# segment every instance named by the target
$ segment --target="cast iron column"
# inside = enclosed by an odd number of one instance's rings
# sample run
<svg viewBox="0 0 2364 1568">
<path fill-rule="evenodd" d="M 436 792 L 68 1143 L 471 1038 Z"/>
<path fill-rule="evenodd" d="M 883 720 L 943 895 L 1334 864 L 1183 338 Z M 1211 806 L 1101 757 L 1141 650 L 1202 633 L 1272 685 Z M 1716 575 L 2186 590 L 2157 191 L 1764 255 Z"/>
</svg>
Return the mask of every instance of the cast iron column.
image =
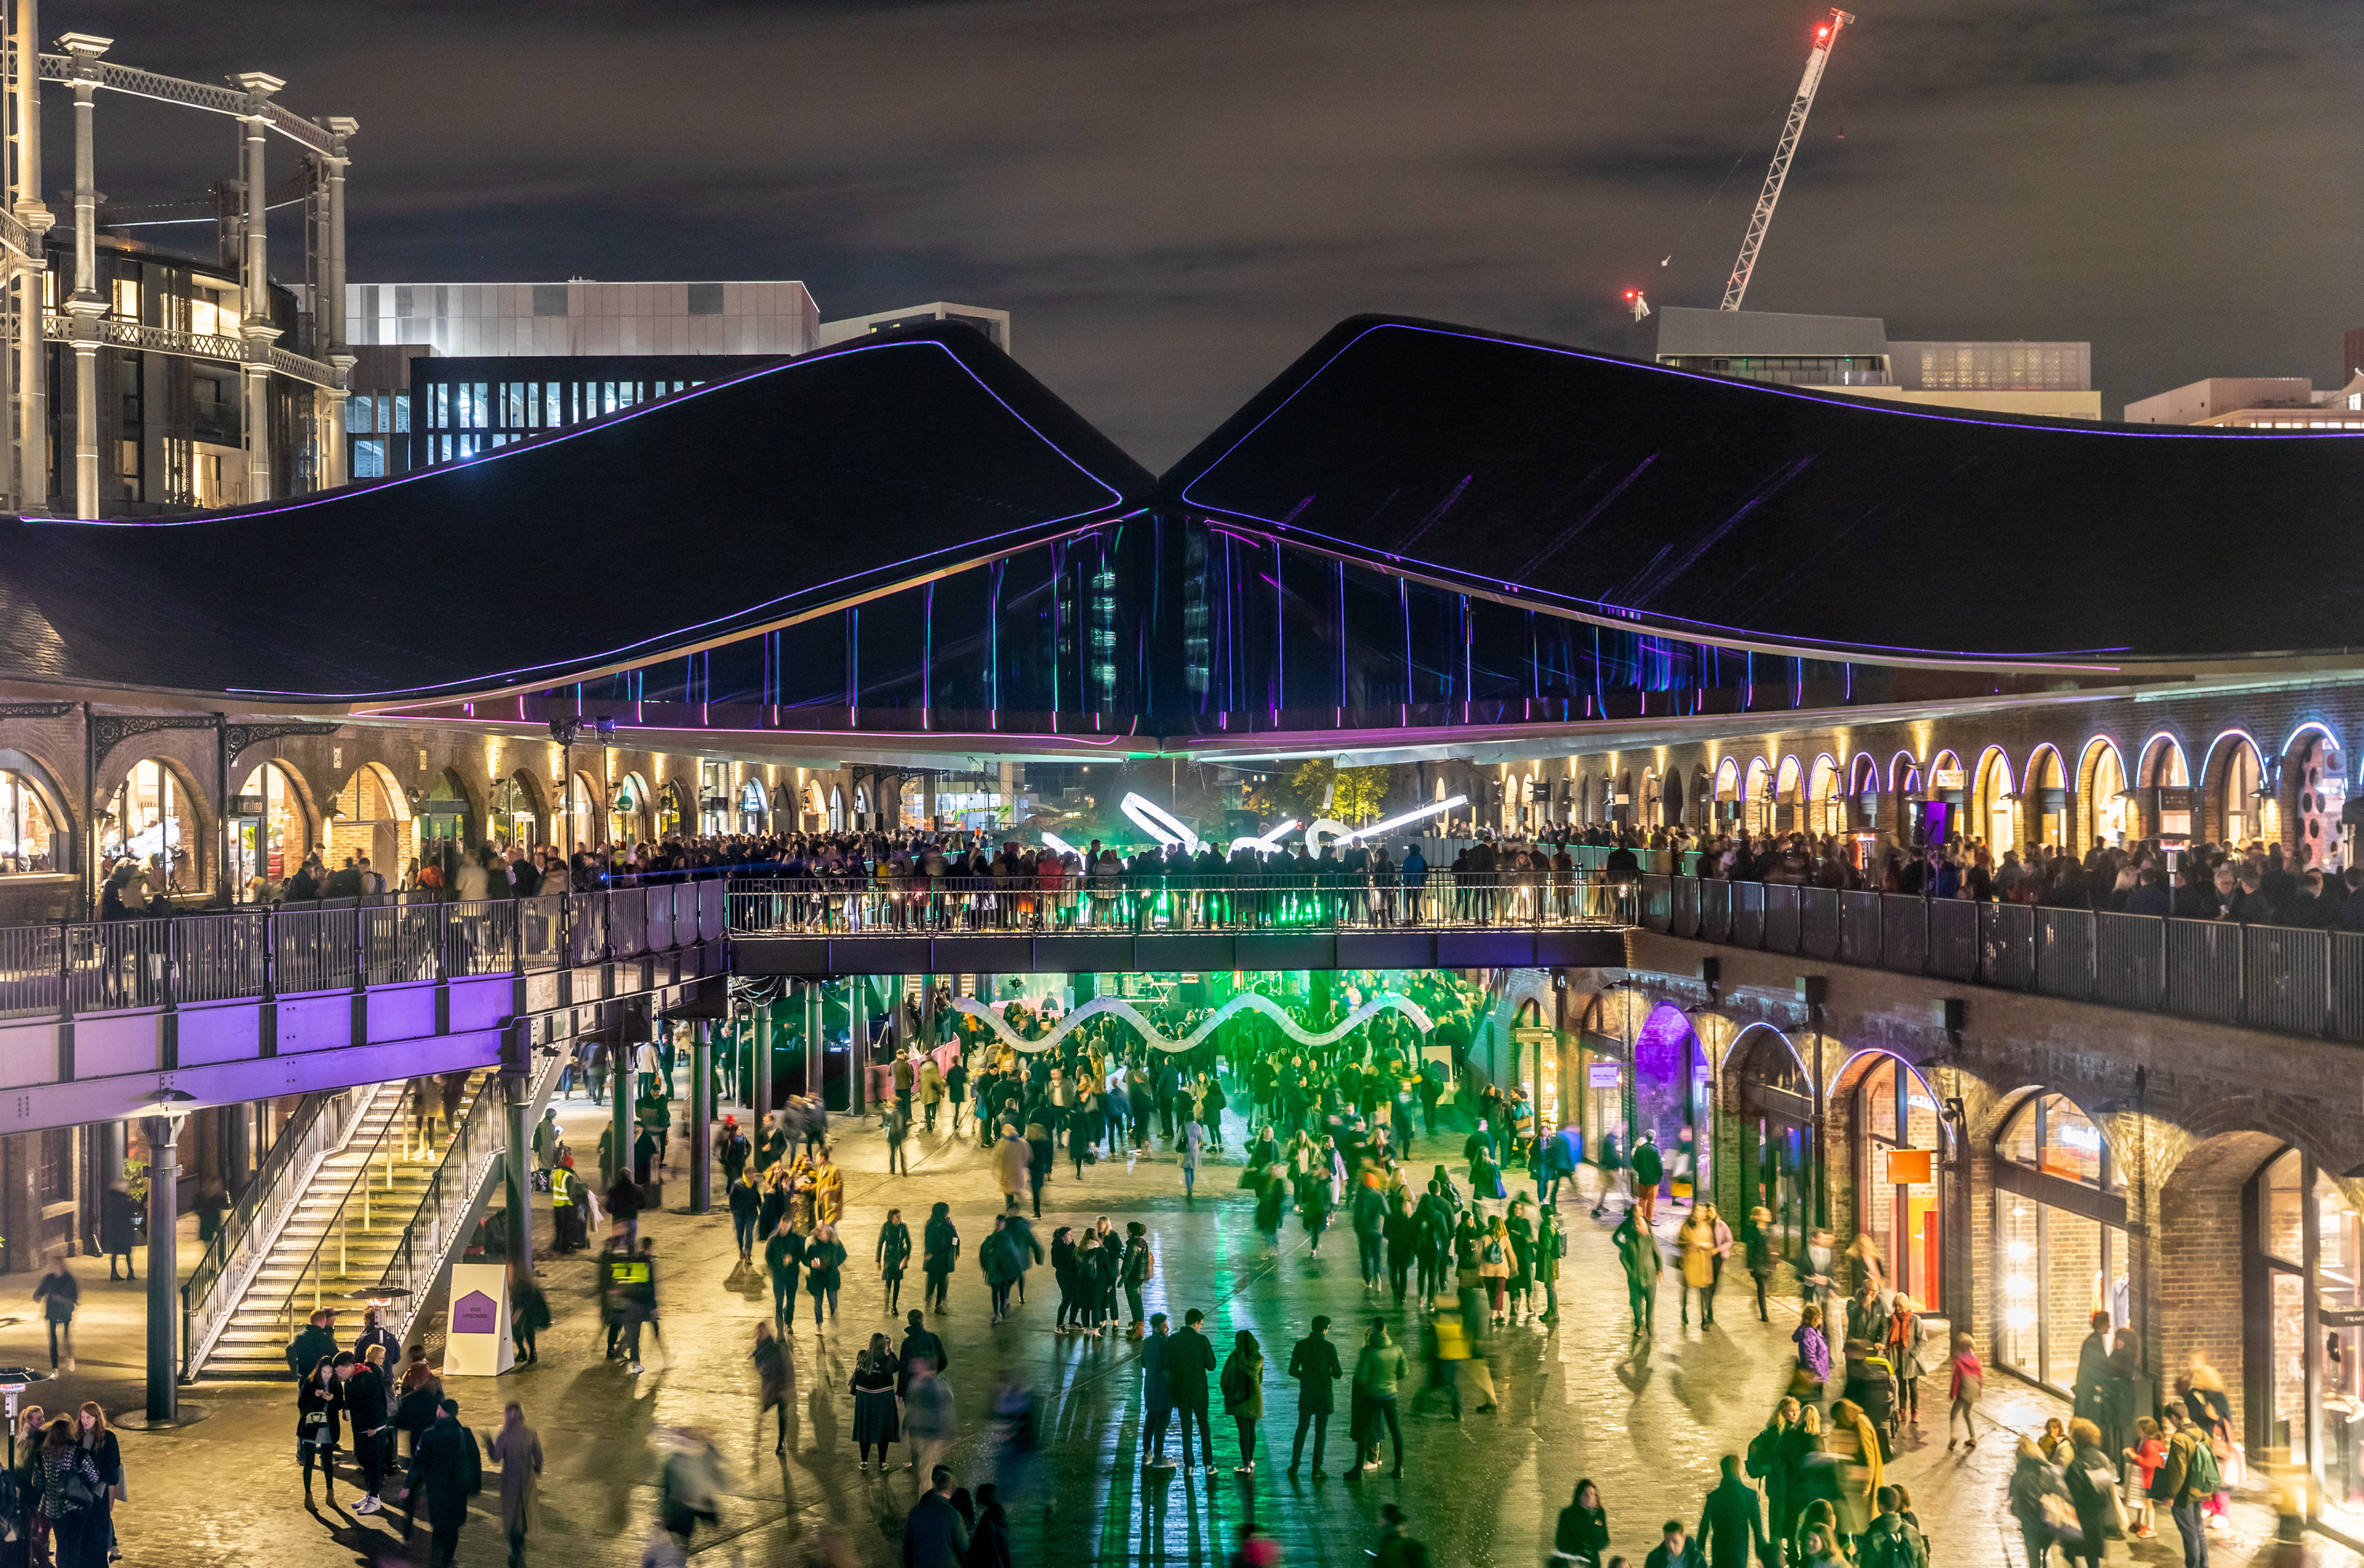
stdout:
<svg viewBox="0 0 2364 1568">
<path fill-rule="evenodd" d="M 533 1209 L 530 1176 L 532 1162 L 532 1138 L 530 1081 L 526 1072 L 505 1072 L 500 1075 L 507 1132 L 506 1184 L 508 1217 L 507 1262 L 521 1276 L 531 1273 Z M 525 1061 L 531 1062 L 530 1049 Z"/>
<path fill-rule="evenodd" d="M 177 1143 L 183 1118 L 173 1115 L 144 1118 L 144 1129 L 149 1143 L 149 1227 L 146 1340 L 146 1413 L 150 1423 L 171 1423 L 178 1418 L 177 1377 L 180 1343 L 180 1303 L 177 1262 Z"/>
<path fill-rule="evenodd" d="M 112 39 L 72 32 L 57 40 L 72 58 L 75 168 L 74 204 L 75 248 L 74 290 L 69 303 L 75 365 L 75 517 L 94 520 L 100 516 L 100 453 L 97 375 L 98 322 L 107 308 L 97 289 L 95 239 L 97 194 L 95 187 L 94 106 L 97 61 Z"/>
<path fill-rule="evenodd" d="M 753 1010 L 751 1017 L 750 1039 L 753 1127 L 749 1135 L 759 1140 L 772 1112 L 774 1089 L 773 1081 L 772 1035 L 774 1023 L 774 1004 L 766 1002 Z"/>
<path fill-rule="evenodd" d="M 691 1117 L 691 1213 L 708 1214 L 712 1208 L 712 1143 L 714 1111 L 713 1079 L 713 1022 L 702 1019 L 693 1022 Z"/>
</svg>

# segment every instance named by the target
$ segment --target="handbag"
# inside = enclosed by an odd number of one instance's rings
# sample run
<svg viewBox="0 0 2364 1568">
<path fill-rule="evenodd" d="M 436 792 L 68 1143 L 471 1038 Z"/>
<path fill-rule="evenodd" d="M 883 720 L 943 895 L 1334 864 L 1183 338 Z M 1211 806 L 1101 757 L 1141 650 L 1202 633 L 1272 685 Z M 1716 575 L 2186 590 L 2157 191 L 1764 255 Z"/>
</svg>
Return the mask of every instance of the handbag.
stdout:
<svg viewBox="0 0 2364 1568">
<path fill-rule="evenodd" d="M 2074 1544 L 2081 1543 L 2084 1539 L 2082 1528 L 2073 1507 L 2067 1497 L 2058 1493 L 2046 1493 L 2039 1498 L 2039 1506 L 2046 1529 L 2057 1542 Z"/>
</svg>

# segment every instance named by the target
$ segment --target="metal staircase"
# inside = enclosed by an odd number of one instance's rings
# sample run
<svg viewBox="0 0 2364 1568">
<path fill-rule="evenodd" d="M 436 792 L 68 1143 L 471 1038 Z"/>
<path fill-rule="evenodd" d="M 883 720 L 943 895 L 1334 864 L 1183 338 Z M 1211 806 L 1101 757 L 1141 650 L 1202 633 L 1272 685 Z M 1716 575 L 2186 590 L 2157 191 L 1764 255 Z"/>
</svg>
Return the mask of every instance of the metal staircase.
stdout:
<svg viewBox="0 0 2364 1568">
<path fill-rule="evenodd" d="M 195 1301 L 184 1378 L 288 1378 L 285 1348 L 314 1310 L 324 1306 L 340 1308 L 339 1339 L 347 1341 L 359 1328 L 360 1296 L 380 1285 L 468 1118 L 421 1137 L 410 1114 L 406 1080 L 352 1092 L 362 1099 L 337 1145 L 323 1150 L 281 1197 L 273 1233 L 257 1250 L 260 1255 L 197 1327 Z M 495 1073 L 484 1069 L 470 1075 L 466 1099 L 472 1110 L 488 1083 L 497 1086 Z M 388 1314 L 397 1333 L 407 1327 L 407 1312 Z"/>
</svg>

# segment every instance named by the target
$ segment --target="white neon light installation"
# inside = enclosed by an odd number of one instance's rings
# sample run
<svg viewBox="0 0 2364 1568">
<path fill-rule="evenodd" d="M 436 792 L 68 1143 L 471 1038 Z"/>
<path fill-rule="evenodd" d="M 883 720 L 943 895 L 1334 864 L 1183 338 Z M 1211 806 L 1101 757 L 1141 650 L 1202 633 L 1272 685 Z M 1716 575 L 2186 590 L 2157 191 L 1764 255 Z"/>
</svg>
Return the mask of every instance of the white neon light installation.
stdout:
<svg viewBox="0 0 2364 1568">
<path fill-rule="evenodd" d="M 1466 795 L 1455 795 L 1399 817 L 1358 829 L 1331 818 L 1319 818 L 1305 830 L 1309 852 L 1319 855 L 1323 837 L 1342 843 L 1350 843 L 1357 840 L 1380 837 L 1399 828 L 1449 812 L 1453 807 L 1466 803 Z"/>
<path fill-rule="evenodd" d="M 1277 851 L 1287 834 L 1299 826 L 1299 819 L 1289 818 L 1262 837 L 1241 837 L 1233 840 L 1228 852 L 1234 855 L 1245 849 L 1260 856 Z"/>
<path fill-rule="evenodd" d="M 1079 851 L 1056 835 L 1046 830 L 1041 835 L 1045 847 L 1062 855 L 1074 854 L 1079 855 Z"/>
<path fill-rule="evenodd" d="M 1192 830 L 1166 811 L 1135 793 L 1128 793 L 1120 804 L 1124 815 L 1162 847 L 1181 843 L 1189 853 L 1196 854 L 1203 845 Z"/>
<path fill-rule="evenodd" d="M 1099 995 L 1066 1015 L 1053 1031 L 1041 1040 L 1030 1040 L 1019 1036 L 994 1005 L 974 997 L 954 997 L 951 1006 L 983 1020 L 1004 1043 L 1020 1052 L 1032 1054 L 1054 1049 L 1079 1023 L 1099 1013 L 1112 1013 L 1129 1021 L 1153 1048 L 1171 1053 L 1193 1049 L 1224 1020 L 1243 1011 L 1256 1011 L 1268 1017 L 1300 1045 L 1320 1046 L 1333 1043 L 1382 1011 L 1396 1011 L 1405 1016 L 1425 1034 L 1434 1028 L 1428 1015 L 1411 999 L 1387 992 L 1372 997 L 1327 1031 L 1309 1032 L 1276 1003 L 1259 992 L 1238 995 L 1208 1016 L 1187 1036 L 1177 1040 L 1163 1034 L 1123 998 Z"/>
</svg>

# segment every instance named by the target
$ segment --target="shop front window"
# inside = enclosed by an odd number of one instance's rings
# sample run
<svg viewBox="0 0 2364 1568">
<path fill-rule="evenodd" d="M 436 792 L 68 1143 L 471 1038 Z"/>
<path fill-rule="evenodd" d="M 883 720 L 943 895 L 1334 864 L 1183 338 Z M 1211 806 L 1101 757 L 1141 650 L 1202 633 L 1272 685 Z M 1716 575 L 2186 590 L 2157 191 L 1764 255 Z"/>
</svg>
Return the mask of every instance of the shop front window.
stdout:
<svg viewBox="0 0 2364 1568">
<path fill-rule="evenodd" d="M 59 870 L 53 855 L 54 831 L 50 815 L 37 792 L 17 773 L 0 769 L 0 874 L 40 873 Z"/>
<path fill-rule="evenodd" d="M 738 832 L 748 835 L 764 833 L 768 818 L 768 802 L 763 783 L 751 777 L 743 782 L 738 792 Z"/>
<path fill-rule="evenodd" d="M 1796 1258 L 1811 1228 L 1811 1139 L 1813 1107 L 1811 1085 L 1794 1050 L 1776 1030 L 1759 1028 L 1736 1047 L 1739 1112 L 1735 1157 L 1740 1163 L 1745 1200 L 1742 1219 L 1763 1226 L 1779 1257 Z"/>
<path fill-rule="evenodd" d="M 1858 1190 L 1862 1195 L 1862 1229 L 1869 1235 L 1885 1262 L 1890 1282 L 1918 1303 L 1934 1309 L 1939 1300 L 1942 1279 L 1942 1131 L 1935 1095 L 1918 1074 L 1893 1057 L 1883 1056 L 1865 1076 L 1858 1091 Z"/>
<path fill-rule="evenodd" d="M 300 799 L 282 767 L 268 762 L 251 771 L 231 804 L 231 848 L 233 881 L 241 900 L 265 900 L 300 865 L 307 839 Z"/>
<path fill-rule="evenodd" d="M 2004 1305 L 1995 1345 L 1999 1363 L 2058 1391 L 2073 1380 L 2079 1353 L 2095 1312 L 2105 1312 L 2115 1328 L 2131 1322 L 2125 1203 L 2107 1141 L 2097 1125 L 2064 1095 L 2044 1094 L 2022 1106 L 1996 1140 L 1995 1232 Z"/>
<path fill-rule="evenodd" d="M 530 850 L 540 841 L 539 826 L 531 797 L 519 779 L 513 775 L 502 781 L 494 792 L 491 813 L 494 841 L 499 846 Z"/>
<path fill-rule="evenodd" d="M 1701 1131 L 1708 1086 L 1706 1056 L 1689 1018 L 1680 1008 L 1661 1005 L 1646 1018 L 1634 1044 L 1634 1140 L 1654 1136 L 1661 1153 L 1664 1194 L 1686 1202 L 1709 1180 L 1707 1154 Z"/>
<path fill-rule="evenodd" d="M 2303 1470 L 2315 1481 L 2323 1520 L 2351 1538 L 2364 1529 L 2364 1395 L 2358 1359 L 2364 1352 L 2364 1294 L 2359 1294 L 2359 1260 L 2364 1251 L 2357 1210 L 2347 1193 L 2299 1150 L 2288 1148 L 2265 1163 L 2250 1185 L 2255 1242 L 2247 1261 L 2250 1286 L 2266 1304 L 2265 1323 L 2252 1326 L 2247 1353 L 2264 1357 L 2265 1410 L 2250 1412 L 2248 1440 L 2263 1445 L 2262 1458 Z"/>
<path fill-rule="evenodd" d="M 117 862 L 132 859 L 150 871 L 152 890 L 160 892 L 190 892 L 195 886 L 191 854 L 197 830 L 186 793 L 177 777 L 161 762 L 151 760 L 136 763 L 109 799 L 100 829 L 101 867 L 110 872 Z"/>
</svg>

